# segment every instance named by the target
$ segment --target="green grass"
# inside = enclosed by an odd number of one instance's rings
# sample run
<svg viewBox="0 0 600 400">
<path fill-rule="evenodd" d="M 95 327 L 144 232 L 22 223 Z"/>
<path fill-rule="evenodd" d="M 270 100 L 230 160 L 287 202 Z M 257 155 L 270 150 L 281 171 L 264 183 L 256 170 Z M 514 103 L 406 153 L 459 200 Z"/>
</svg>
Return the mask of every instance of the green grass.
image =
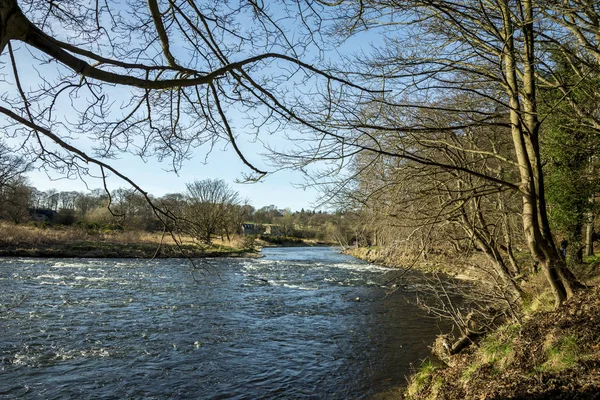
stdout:
<svg viewBox="0 0 600 400">
<path fill-rule="evenodd" d="M 576 336 L 569 335 L 561 337 L 556 340 L 550 334 L 545 343 L 546 353 L 546 361 L 542 364 L 536 367 L 537 372 L 560 372 L 574 367 L 579 359 L 579 348 Z"/>
<path fill-rule="evenodd" d="M 531 316 L 536 313 L 541 312 L 549 312 L 554 310 L 555 303 L 554 302 L 554 296 L 550 290 L 546 290 L 540 294 L 524 301 L 523 308 L 523 313 L 528 316 Z"/>
<path fill-rule="evenodd" d="M 412 375 L 410 382 L 408 386 L 406 394 L 408 399 L 419 399 L 422 390 L 427 386 L 431 379 L 431 377 L 437 368 L 430 360 L 425 360 L 421 365 L 416 373 Z M 437 382 L 431 390 L 437 392 L 442 383 Z M 438 381 L 442 379 L 439 377 Z M 435 387 L 439 383 L 439 386 Z"/>
<path fill-rule="evenodd" d="M 593 264 L 595 265 L 600 264 L 600 254 L 596 254 L 592 256 L 583 256 L 583 262 L 587 264 Z"/>
<path fill-rule="evenodd" d="M 475 372 L 479 369 L 480 365 L 476 363 L 473 363 L 466 367 L 461 375 L 460 379 L 463 384 L 464 385 L 468 383 Z"/>
<path fill-rule="evenodd" d="M 495 332 L 491 333 L 483 339 L 474 355 L 474 360 L 472 364 L 465 368 L 460 379 L 464 386 L 467 384 L 475 372 L 482 366 L 487 365 L 491 365 L 493 372 L 499 373 L 510 366 L 514 358 L 515 350 L 514 345 L 515 339 L 519 336 L 522 326 L 518 323 L 511 323 L 498 328 Z"/>
</svg>

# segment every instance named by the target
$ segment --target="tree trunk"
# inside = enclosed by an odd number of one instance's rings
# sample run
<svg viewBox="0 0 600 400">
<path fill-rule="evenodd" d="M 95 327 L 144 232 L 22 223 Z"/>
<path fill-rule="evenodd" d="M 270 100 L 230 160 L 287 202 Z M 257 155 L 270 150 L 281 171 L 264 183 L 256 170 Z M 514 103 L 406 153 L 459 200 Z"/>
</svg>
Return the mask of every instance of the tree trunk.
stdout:
<svg viewBox="0 0 600 400">
<path fill-rule="evenodd" d="M 538 139 L 539 121 L 537 115 L 535 85 L 535 69 L 533 23 L 533 7 L 530 0 L 523 0 L 523 19 L 522 24 L 524 44 L 524 54 L 518 57 L 514 44 L 514 34 L 513 17 L 507 0 L 498 3 L 503 23 L 503 37 L 505 44 L 502 53 L 502 59 L 510 108 L 511 132 L 521 180 L 520 189 L 523 200 L 523 210 L 522 214 L 524 234 L 531 254 L 543 269 L 555 299 L 555 307 L 559 306 L 567 296 L 572 296 L 574 288 L 580 285 L 565 265 L 557 250 L 552 237 L 546 211 L 543 176 Z M 517 65 L 520 57 L 523 64 L 521 82 L 517 71 Z"/>
<path fill-rule="evenodd" d="M 585 250 L 584 254 L 587 256 L 594 256 L 594 251 L 593 247 L 594 241 L 593 236 L 594 238 L 594 223 L 595 217 L 593 213 L 589 211 L 587 218 L 587 222 L 585 242 Z"/>
<path fill-rule="evenodd" d="M 546 260 L 542 265 L 545 276 L 550 285 L 550 287 L 554 297 L 555 309 L 560 306 L 567 296 L 567 292 L 558 273 L 554 264 L 551 260 Z"/>
<path fill-rule="evenodd" d="M 504 203 L 501 193 L 498 196 L 498 204 L 504 215 L 503 216 L 502 227 L 503 225 L 505 243 L 506 247 L 506 253 L 509 261 L 512 268 L 512 271 L 515 276 L 520 274 L 520 267 L 517 262 L 513 251 L 511 230 L 510 227 L 509 214 Z"/>
<path fill-rule="evenodd" d="M 510 296 L 510 302 L 511 304 L 522 299 L 523 291 L 515 281 L 499 251 L 494 245 L 492 245 L 478 232 L 477 227 L 472 226 L 463 211 L 462 221 L 461 225 L 467 234 L 484 253 L 492 264 L 494 269 L 505 285 L 505 290 Z"/>
</svg>

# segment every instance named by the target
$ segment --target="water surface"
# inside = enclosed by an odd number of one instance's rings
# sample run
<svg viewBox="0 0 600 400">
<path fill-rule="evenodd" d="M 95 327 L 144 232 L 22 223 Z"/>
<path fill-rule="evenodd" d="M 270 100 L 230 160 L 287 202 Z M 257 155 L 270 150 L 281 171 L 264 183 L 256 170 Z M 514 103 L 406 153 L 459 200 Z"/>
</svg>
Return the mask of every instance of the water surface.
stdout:
<svg viewBox="0 0 600 400">
<path fill-rule="evenodd" d="M 364 398 L 404 382 L 411 363 L 417 363 L 429 354 L 427 347 L 440 330 L 439 324 L 407 301 L 418 281 L 386 298 L 384 285 L 394 272 L 388 268 L 372 265 L 341 254 L 330 248 L 268 248 L 261 259 L 211 259 L 208 273 L 196 274 L 185 260 L 23 259 L 0 259 L 0 398 L 115 398 L 234 398 L 245 399 L 268 398 Z"/>
</svg>

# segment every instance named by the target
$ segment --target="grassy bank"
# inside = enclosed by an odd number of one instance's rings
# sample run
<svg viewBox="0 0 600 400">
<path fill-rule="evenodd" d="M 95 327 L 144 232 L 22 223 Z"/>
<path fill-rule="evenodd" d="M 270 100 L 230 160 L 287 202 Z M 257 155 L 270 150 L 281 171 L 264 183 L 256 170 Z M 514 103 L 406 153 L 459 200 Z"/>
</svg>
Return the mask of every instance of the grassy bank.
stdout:
<svg viewBox="0 0 600 400">
<path fill-rule="evenodd" d="M 39 257 L 77 257 L 112 258 L 161 258 L 184 257 L 198 258 L 203 257 L 230 257 L 234 256 L 253 257 L 258 256 L 258 252 L 252 248 L 247 247 L 241 238 L 235 238 L 230 241 L 223 241 L 217 240 L 210 246 L 197 243 L 190 238 L 182 237 L 178 246 L 169 235 L 136 231 L 114 231 L 90 229 L 79 226 L 50 226 L 16 225 L 5 223 L 0 223 L 0 256 Z"/>
<path fill-rule="evenodd" d="M 593 287 L 582 292 L 567 301 L 556 311 L 548 311 L 552 308 L 551 295 L 546 299 L 546 303 L 538 303 L 534 312 L 530 308 L 521 322 L 513 321 L 490 333 L 468 351 L 454 356 L 449 361 L 451 365 L 442 369 L 427 361 L 411 376 L 407 388 L 397 391 L 395 398 L 418 399 L 577 399 L 595 399 L 600 397 L 600 287 Z"/>
<path fill-rule="evenodd" d="M 370 247 L 351 247 L 344 250 L 344 253 L 365 261 L 385 266 L 401 268 L 408 268 L 427 273 L 441 273 L 453 278 L 465 280 L 479 280 L 483 277 L 481 269 L 477 268 L 479 255 L 472 256 L 468 259 L 454 257 L 452 258 L 442 254 L 429 254 L 426 259 L 419 256 L 399 254 L 392 248 L 372 246 Z"/>
</svg>

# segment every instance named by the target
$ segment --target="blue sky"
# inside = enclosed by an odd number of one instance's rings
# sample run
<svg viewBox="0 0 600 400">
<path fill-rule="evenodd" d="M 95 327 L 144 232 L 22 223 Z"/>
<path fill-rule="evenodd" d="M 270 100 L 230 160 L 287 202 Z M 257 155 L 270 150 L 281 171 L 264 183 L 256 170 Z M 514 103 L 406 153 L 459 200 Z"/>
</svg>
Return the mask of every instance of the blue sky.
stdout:
<svg viewBox="0 0 600 400">
<path fill-rule="evenodd" d="M 118 159 L 106 161 L 129 177 L 145 190 L 156 196 L 185 191 L 185 184 L 197 180 L 212 178 L 222 179 L 239 192 L 242 199 L 247 199 L 250 204 L 257 208 L 274 204 L 279 208 L 289 208 L 293 210 L 309 209 L 316 205 L 318 194 L 316 187 L 299 188 L 304 182 L 304 176 L 300 171 L 287 170 L 276 172 L 263 178 L 261 182 L 249 184 L 236 183 L 236 179 L 241 181 L 243 173 L 250 173 L 249 169 L 242 163 L 230 146 L 226 146 L 224 142 L 219 142 L 206 158 L 206 148 L 196 149 L 192 157 L 186 161 L 178 174 L 166 171 L 169 167 L 168 163 L 162 164 L 156 159 L 150 158 L 144 162 L 138 157 L 126 153 L 120 154 Z M 59 191 L 84 190 L 102 187 L 102 179 L 89 177 L 82 181 L 78 179 L 66 179 L 56 172 L 35 169 L 28 174 L 31 184 L 40 190 L 54 189 Z M 27 86 L 26 91 L 35 89 L 40 76 L 44 75 L 46 79 L 56 73 L 56 65 L 48 64 L 42 67 L 32 56 L 36 51 L 17 44 L 15 48 L 22 82 Z M 241 116 L 233 114 L 234 132 L 238 137 L 238 144 L 248 158 L 262 169 L 273 170 L 266 165 L 260 154 L 266 152 L 260 143 L 252 143 L 252 138 L 245 135 Z M 337 49 L 340 53 L 344 52 L 359 51 L 375 37 L 367 33 L 366 37 L 355 39 Z M 92 143 L 84 135 L 80 137 L 70 137 L 68 141 L 86 152 L 91 152 Z M 283 131 L 274 136 L 268 137 L 269 145 L 280 148 L 288 146 L 283 138 L 286 133 L 294 136 L 294 132 Z M 63 118 L 69 119 L 79 104 L 71 104 L 68 100 L 59 105 Z M 113 96 L 112 100 L 127 102 L 128 88 L 107 89 Z M 114 178 L 108 178 L 109 190 L 128 186 L 127 183 Z M 328 56 L 336 60 L 339 54 L 332 50 Z M 5 69 L 5 77 L 10 85 L 11 74 Z M 14 94 L 14 83 L 8 90 Z M 6 84 L 0 83 L 0 89 Z M 97 170 L 92 174 L 99 175 Z"/>
<path fill-rule="evenodd" d="M 200 155 L 186 162 L 179 174 L 166 171 L 167 166 L 161 164 L 155 160 L 150 160 L 145 163 L 137 157 L 129 155 L 111 162 L 144 189 L 156 196 L 161 196 L 168 193 L 185 192 L 187 183 L 208 178 L 223 179 L 245 199 L 257 209 L 269 205 L 275 205 L 279 208 L 289 208 L 293 211 L 298 211 L 302 209 L 311 209 L 318 196 L 318 192 L 314 187 L 305 189 L 294 187 L 304 183 L 303 175 L 299 172 L 291 170 L 279 171 L 267 176 L 257 183 L 236 183 L 243 178 L 241 172 L 249 172 L 236 155 L 229 149 L 224 151 L 216 149 L 209 155 L 206 163 L 200 161 L 204 161 L 204 156 Z M 86 184 L 91 189 L 102 187 L 101 179 L 86 178 L 86 182 L 76 179 L 65 179 L 60 174 L 51 171 L 47 173 L 37 168 L 27 174 L 33 186 L 41 190 L 55 189 L 59 191 L 86 191 Z M 111 189 L 126 187 L 126 183 L 116 179 L 108 179 Z"/>
</svg>

